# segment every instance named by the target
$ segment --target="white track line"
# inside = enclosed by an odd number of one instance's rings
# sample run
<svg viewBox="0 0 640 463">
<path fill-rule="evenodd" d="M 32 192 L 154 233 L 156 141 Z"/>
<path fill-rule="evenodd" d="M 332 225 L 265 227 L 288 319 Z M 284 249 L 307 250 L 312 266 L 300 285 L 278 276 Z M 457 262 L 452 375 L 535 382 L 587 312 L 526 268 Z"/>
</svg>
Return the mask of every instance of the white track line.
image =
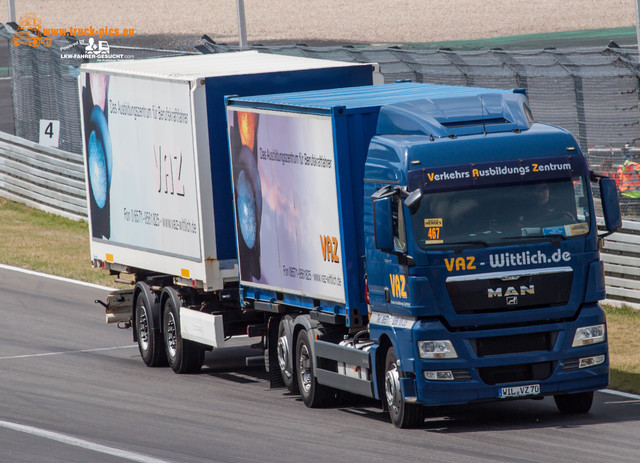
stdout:
<svg viewBox="0 0 640 463">
<path fill-rule="evenodd" d="M 608 389 L 604 389 L 599 391 L 605 393 L 622 397 L 631 399 L 640 400 L 640 395 L 632 394 L 630 393 L 613 390 Z"/>
<path fill-rule="evenodd" d="M 51 356 L 58 355 L 80 353 L 84 353 L 102 351 L 121 349 L 129 348 L 138 347 L 136 343 L 131 345 L 101 348 L 86 349 L 82 350 L 68 351 L 52 352 L 46 353 L 30 354 L 11 356 L 0 357 L 0 360 L 15 359 L 37 357 Z"/>
<path fill-rule="evenodd" d="M 137 453 L 102 445 L 81 439 L 68 435 L 50 431 L 36 427 L 0 420 L 0 427 L 28 434 L 99 453 L 113 456 L 135 462 L 144 463 L 170 463 L 165 460 L 161 460 L 157 458 Z M 0 264 L 0 269 L 8 270 L 68 283 L 76 284 L 100 290 L 111 291 L 113 288 L 42 273 L 3 264 Z M 56 352 L 0 357 L 0 360 L 50 356 L 77 353 L 83 353 L 137 347 L 136 343 L 135 345 L 88 349 L 74 351 Z"/>
<path fill-rule="evenodd" d="M 24 433 L 58 442 L 80 448 L 136 462 L 145 463 L 168 463 L 167 461 L 158 459 L 153 457 L 106 446 L 74 437 L 69 435 L 58 433 L 35 427 L 23 425 L 16 423 L 0 420 L 0 427 Z"/>
<path fill-rule="evenodd" d="M 104 286 L 80 281 L 39 272 L 24 269 L 17 267 L 11 266 L 4 264 L 0 264 L 0 269 L 8 270 L 22 273 L 26 274 L 50 279 L 54 280 L 61 281 L 68 283 L 76 284 L 92 288 L 97 289 L 108 291 L 114 290 L 114 288 Z"/>
</svg>

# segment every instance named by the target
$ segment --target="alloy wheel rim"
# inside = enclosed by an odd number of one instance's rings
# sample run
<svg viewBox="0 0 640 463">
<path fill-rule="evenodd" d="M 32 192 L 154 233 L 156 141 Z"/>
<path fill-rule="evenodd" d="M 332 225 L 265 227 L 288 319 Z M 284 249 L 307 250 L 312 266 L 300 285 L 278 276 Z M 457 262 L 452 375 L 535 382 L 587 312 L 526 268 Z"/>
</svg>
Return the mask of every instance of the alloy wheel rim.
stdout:
<svg viewBox="0 0 640 463">
<path fill-rule="evenodd" d="M 286 336 L 283 336 L 278 339 L 277 348 L 277 353 L 278 363 L 281 371 L 289 378 L 291 377 L 291 371 L 287 368 L 289 352 L 288 342 Z"/>
<path fill-rule="evenodd" d="M 400 408 L 401 400 L 399 375 L 397 367 L 394 362 L 385 375 L 385 393 L 388 406 L 393 409 L 394 414 L 398 414 Z"/>
<path fill-rule="evenodd" d="M 311 387 L 311 361 L 308 349 L 306 345 L 302 345 L 300 351 L 299 366 L 299 370 L 301 374 L 301 385 L 305 393 L 308 393 Z"/>
<path fill-rule="evenodd" d="M 177 333 L 175 319 L 172 312 L 167 315 L 167 326 L 166 331 L 168 352 L 171 357 L 174 358 L 176 354 L 177 346 Z"/>
<path fill-rule="evenodd" d="M 138 312 L 140 313 L 137 326 L 138 328 L 138 338 L 141 346 L 144 350 L 148 349 L 149 341 L 149 326 L 146 307 L 142 304 Z"/>
</svg>

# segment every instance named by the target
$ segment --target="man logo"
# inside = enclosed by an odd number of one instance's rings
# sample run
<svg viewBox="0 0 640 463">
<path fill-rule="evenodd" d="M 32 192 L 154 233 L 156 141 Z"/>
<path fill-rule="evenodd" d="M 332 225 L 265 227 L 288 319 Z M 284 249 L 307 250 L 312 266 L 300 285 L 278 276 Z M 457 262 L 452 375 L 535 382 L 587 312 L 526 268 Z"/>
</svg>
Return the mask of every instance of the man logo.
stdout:
<svg viewBox="0 0 640 463">
<path fill-rule="evenodd" d="M 507 305 L 517 305 L 518 303 L 518 297 L 516 296 L 510 296 L 506 298 L 506 301 Z"/>
<path fill-rule="evenodd" d="M 518 289 L 512 286 L 506 288 L 498 288 L 494 289 L 490 288 L 487 291 L 488 298 L 501 297 L 515 297 L 515 302 L 510 303 L 508 300 L 508 304 L 517 304 L 517 296 L 531 295 L 535 295 L 535 290 L 534 285 L 523 285 Z"/>
</svg>

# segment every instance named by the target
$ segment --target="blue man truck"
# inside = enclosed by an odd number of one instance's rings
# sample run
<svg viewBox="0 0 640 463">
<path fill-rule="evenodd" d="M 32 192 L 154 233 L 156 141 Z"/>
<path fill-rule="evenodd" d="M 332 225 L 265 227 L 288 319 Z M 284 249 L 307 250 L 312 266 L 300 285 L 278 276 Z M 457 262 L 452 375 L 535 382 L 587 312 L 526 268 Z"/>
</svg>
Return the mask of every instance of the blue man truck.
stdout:
<svg viewBox="0 0 640 463">
<path fill-rule="evenodd" d="M 424 406 L 463 404 L 478 401 L 553 396 L 561 412 L 588 412 L 595 391 L 608 385 L 608 361 L 605 314 L 597 302 L 606 295 L 590 181 L 598 179 L 608 232 L 613 232 L 621 223 L 613 181 L 593 177 L 575 140 L 566 130 L 534 122 L 524 92 L 404 83 L 399 84 L 227 99 L 236 215 L 241 305 L 270 314 L 267 345 L 274 348 L 284 385 L 300 392 L 306 405 L 313 407 L 328 403 L 339 389 L 381 400 L 395 426 L 408 427 L 422 423 Z"/>
<path fill-rule="evenodd" d="M 217 201 L 213 189 L 214 220 L 184 227 L 186 233 L 213 234 L 234 256 L 218 262 L 221 278 L 196 279 L 185 258 L 176 269 L 163 270 L 161 261 L 176 258 L 169 243 L 163 253 L 93 235 L 92 241 L 122 252 L 121 257 L 95 246 L 94 265 L 135 275 L 135 289 L 114 291 L 105 303 L 108 321 L 132 328 L 143 359 L 148 366 L 169 365 L 177 374 L 199 371 L 206 349 L 224 347 L 230 335 L 258 336 L 271 383 L 300 393 L 306 406 L 317 407 L 331 403 L 341 391 L 378 399 L 396 427 L 412 427 L 423 422 L 423 407 L 553 395 L 561 412 L 588 412 L 594 392 L 609 382 L 605 316 L 597 302 L 604 297 L 604 276 L 590 182 L 597 180 L 608 233 L 620 226 L 615 183 L 592 175 L 574 138 L 564 130 L 534 122 L 524 92 L 405 83 L 225 98 L 229 152 L 211 149 L 211 166 L 227 166 L 230 202 Z M 146 225 L 147 211 L 128 217 L 123 220 Z M 126 255 L 136 252 L 150 260 L 126 264 Z M 160 190 L 167 190 L 171 175 L 160 172 Z M 174 175 L 172 188 L 179 193 L 185 191 Z"/>
</svg>

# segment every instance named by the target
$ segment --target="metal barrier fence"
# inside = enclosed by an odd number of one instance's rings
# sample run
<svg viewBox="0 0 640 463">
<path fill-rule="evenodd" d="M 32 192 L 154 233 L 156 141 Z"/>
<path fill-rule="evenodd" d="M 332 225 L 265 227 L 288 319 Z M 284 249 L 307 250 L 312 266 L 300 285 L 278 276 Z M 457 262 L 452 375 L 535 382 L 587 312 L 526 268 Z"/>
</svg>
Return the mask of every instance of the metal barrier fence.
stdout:
<svg viewBox="0 0 640 463">
<path fill-rule="evenodd" d="M 84 178 L 84 167 L 82 155 L 46 147 L 27 140 L 0 132 L 0 196 L 75 220 L 85 219 L 87 215 L 87 207 Z"/>
<path fill-rule="evenodd" d="M 607 299 L 605 303 L 612 305 L 628 305 L 640 309 L 640 222 L 623 221 L 623 228 L 605 239 L 605 245 L 601 252 L 601 257 L 604 262 Z"/>
</svg>

